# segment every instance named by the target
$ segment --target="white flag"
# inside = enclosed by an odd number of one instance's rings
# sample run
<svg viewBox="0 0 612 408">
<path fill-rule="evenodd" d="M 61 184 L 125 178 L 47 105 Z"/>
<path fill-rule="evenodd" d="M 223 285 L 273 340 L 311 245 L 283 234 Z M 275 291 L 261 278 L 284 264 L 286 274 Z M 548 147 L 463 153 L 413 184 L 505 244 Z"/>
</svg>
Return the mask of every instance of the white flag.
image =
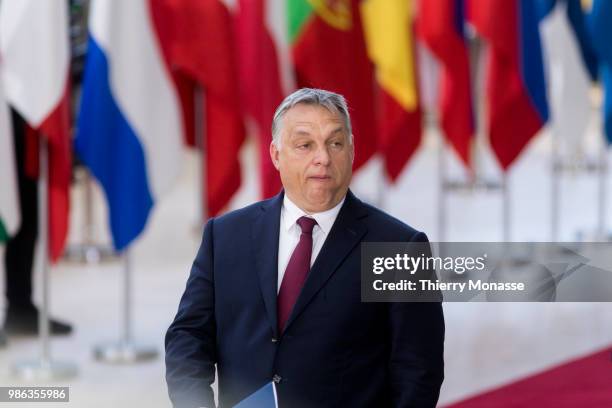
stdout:
<svg viewBox="0 0 612 408">
<path fill-rule="evenodd" d="M 69 68 L 68 13 L 66 0 L 1 0 L 0 5 L 0 53 L 4 65 L 2 75 L 5 91 L 6 99 L 32 127 L 37 128 L 49 116 L 62 100 L 66 90 Z"/>
<path fill-rule="evenodd" d="M 551 129 L 554 137 L 558 139 L 568 152 L 579 151 L 587 128 L 592 110 L 589 99 L 590 80 L 587 68 L 581 55 L 579 44 L 568 19 L 566 2 L 557 2 L 556 6 L 542 21 L 540 26 L 543 42 L 543 49 L 547 66 L 549 98 L 551 102 Z"/>
</svg>

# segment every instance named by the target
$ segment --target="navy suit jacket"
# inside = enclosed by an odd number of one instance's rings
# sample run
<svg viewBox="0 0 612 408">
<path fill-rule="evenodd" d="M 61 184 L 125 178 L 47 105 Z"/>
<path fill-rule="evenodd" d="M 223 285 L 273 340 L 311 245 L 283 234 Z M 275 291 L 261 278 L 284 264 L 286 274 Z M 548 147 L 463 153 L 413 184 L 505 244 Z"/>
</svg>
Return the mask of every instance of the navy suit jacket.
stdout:
<svg viewBox="0 0 612 408">
<path fill-rule="evenodd" d="M 211 220 L 206 225 L 201 246 L 194 262 L 177 314 L 166 335 L 166 377 L 170 398 L 176 407 L 215 406 L 211 386 L 218 368 L 219 407 L 231 407 L 270 381 L 276 382 L 280 408 L 326 407 L 435 407 L 443 379 L 444 322 L 441 303 L 361 303 L 360 242 L 427 242 L 426 236 L 383 212 L 360 201 L 349 191 L 336 220 L 308 276 L 283 333 L 277 330 L 277 263 L 280 216 L 283 194 Z"/>
</svg>

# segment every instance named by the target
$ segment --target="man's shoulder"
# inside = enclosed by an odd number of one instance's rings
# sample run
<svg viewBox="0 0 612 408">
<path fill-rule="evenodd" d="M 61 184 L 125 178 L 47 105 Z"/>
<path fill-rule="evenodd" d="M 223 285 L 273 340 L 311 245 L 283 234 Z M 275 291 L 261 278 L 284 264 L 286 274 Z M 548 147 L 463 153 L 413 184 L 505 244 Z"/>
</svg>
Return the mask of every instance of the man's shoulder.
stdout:
<svg viewBox="0 0 612 408">
<path fill-rule="evenodd" d="M 367 225 L 369 230 L 373 232 L 380 239 L 385 241 L 392 240 L 402 241 L 411 240 L 420 235 L 426 238 L 425 234 L 416 229 L 395 217 L 374 206 L 364 202 L 360 202 L 362 206 L 366 209 L 368 216 L 363 219 Z"/>
<path fill-rule="evenodd" d="M 272 197 L 272 198 L 256 202 L 239 209 L 233 210 L 214 218 L 215 228 L 232 227 L 236 225 L 242 225 L 246 226 L 265 210 L 273 206 L 274 200 L 279 199 L 276 197 Z"/>
</svg>

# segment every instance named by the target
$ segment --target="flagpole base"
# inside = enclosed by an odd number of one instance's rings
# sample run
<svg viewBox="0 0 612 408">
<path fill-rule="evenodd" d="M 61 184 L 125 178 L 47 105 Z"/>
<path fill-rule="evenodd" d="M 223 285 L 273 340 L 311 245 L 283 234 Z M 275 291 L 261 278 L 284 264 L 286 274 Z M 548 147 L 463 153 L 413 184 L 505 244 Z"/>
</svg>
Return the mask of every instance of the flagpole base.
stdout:
<svg viewBox="0 0 612 408">
<path fill-rule="evenodd" d="M 87 264 L 95 264 L 118 259 L 118 255 L 116 253 L 111 247 L 98 244 L 79 244 L 75 245 L 71 245 L 66 248 L 64 255 L 64 259 L 70 262 L 75 262 Z"/>
<path fill-rule="evenodd" d="M 478 193 L 482 192 L 487 193 L 500 191 L 503 188 L 502 183 L 494 180 L 484 179 L 478 179 L 473 181 L 453 180 L 444 180 L 442 186 L 446 191 L 458 193 Z"/>
<path fill-rule="evenodd" d="M 12 368 L 11 373 L 16 378 L 30 382 L 57 380 L 66 380 L 76 377 L 78 373 L 77 367 L 75 364 L 67 362 L 43 360 L 24 361 L 16 363 Z"/>
<path fill-rule="evenodd" d="M 158 352 L 154 347 L 135 344 L 131 342 L 117 342 L 96 346 L 94 349 L 94 358 L 98 361 L 114 364 L 129 364 L 147 361 L 157 358 Z"/>
</svg>

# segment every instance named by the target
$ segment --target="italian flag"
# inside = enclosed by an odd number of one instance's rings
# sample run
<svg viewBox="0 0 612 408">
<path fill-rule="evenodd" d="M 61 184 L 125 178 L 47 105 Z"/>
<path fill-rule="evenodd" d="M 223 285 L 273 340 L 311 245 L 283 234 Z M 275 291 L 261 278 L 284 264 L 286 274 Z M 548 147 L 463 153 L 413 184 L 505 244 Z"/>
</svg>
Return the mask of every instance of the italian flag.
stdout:
<svg viewBox="0 0 612 408">
<path fill-rule="evenodd" d="M 20 114 L 39 137 L 44 136 L 47 142 L 49 157 L 48 187 L 49 241 L 49 254 L 52 261 L 57 260 L 62 253 L 68 230 L 69 193 L 71 172 L 70 127 L 68 91 L 69 61 L 68 12 L 66 0 L 3 0 L 0 4 L 0 57 L 2 61 L 2 79 L 6 101 Z M 8 212 L 5 218 L 4 208 L 1 208 L 4 226 L 10 230 L 16 223 Z"/>
<path fill-rule="evenodd" d="M 354 164 L 355 170 L 364 164 L 377 150 L 375 102 L 373 67 L 368 55 L 364 38 L 358 0 L 288 0 L 287 7 L 289 37 L 296 74 L 297 86 L 321 88 L 342 94 L 347 100 L 351 114 L 356 154 Z"/>
</svg>

